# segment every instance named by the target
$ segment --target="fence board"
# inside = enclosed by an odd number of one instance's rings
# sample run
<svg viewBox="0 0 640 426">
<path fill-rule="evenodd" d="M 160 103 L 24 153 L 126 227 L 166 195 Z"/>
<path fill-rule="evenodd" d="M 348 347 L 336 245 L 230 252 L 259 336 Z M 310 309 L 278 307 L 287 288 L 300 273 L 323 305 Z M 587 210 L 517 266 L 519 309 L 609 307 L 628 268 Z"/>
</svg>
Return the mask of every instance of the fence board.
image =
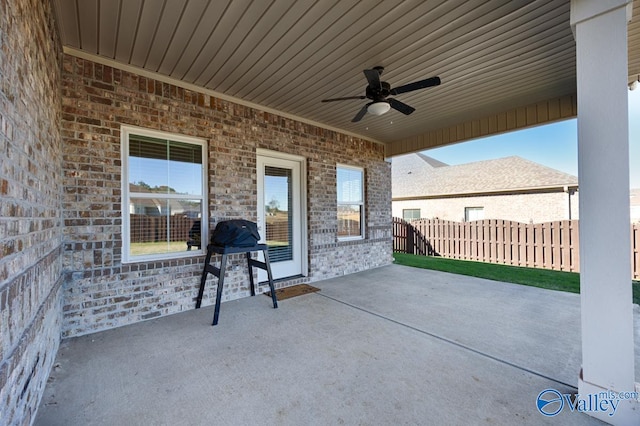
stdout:
<svg viewBox="0 0 640 426">
<path fill-rule="evenodd" d="M 518 228 L 517 223 L 509 223 L 510 245 L 510 249 L 508 255 L 508 264 L 516 266 L 517 265 L 519 245 Z"/>
<path fill-rule="evenodd" d="M 568 244 L 569 246 L 569 238 L 568 236 L 570 232 L 570 226 L 568 221 L 563 221 L 560 228 L 560 232 L 561 248 L 560 246 L 561 254 L 561 262 L 563 270 L 570 270 L 570 254 Z"/>
<path fill-rule="evenodd" d="M 517 265 L 522 267 L 526 266 L 526 246 L 525 248 L 526 240 L 526 224 L 518 223 L 517 227 L 518 229 L 518 252 Z"/>
<path fill-rule="evenodd" d="M 483 220 L 483 231 L 485 243 L 486 250 L 484 256 L 487 261 L 491 263 L 494 263 L 495 256 L 493 243 L 494 239 L 493 233 L 491 227 L 491 220 Z"/>
<path fill-rule="evenodd" d="M 543 261 L 544 252 L 543 247 L 543 232 L 541 224 L 534 224 L 534 267 L 540 268 L 544 268 Z"/>
<path fill-rule="evenodd" d="M 436 255 L 456 259 L 469 260 L 575 272 L 579 272 L 579 220 L 568 220 L 535 224 L 527 224 L 503 220 L 483 220 L 463 223 L 436 219 L 421 219 L 410 224 L 399 218 L 394 218 L 393 226 L 394 234 L 393 251 L 417 254 Z M 640 223 L 631 224 L 631 267 L 633 279 L 640 280 Z M 151 238 L 143 233 L 150 228 L 140 223 L 140 228 L 132 226 L 132 233 L 140 234 L 140 238 Z M 172 223 L 172 227 L 178 228 L 178 224 Z"/>
<path fill-rule="evenodd" d="M 560 237 L 560 231 L 558 226 L 558 222 L 551 222 L 550 227 L 552 239 L 552 257 L 551 261 L 552 269 L 561 269 L 561 263 L 560 244 L 561 246 Z"/>
<path fill-rule="evenodd" d="M 479 242 L 478 244 L 479 238 L 479 234 L 478 223 L 474 221 L 475 222 L 470 222 L 471 238 L 471 260 L 478 260 Z"/>
<path fill-rule="evenodd" d="M 497 263 L 504 263 L 505 257 L 504 236 L 505 232 L 504 225 L 504 220 L 496 220 L 496 250 L 497 248 L 496 259 Z"/>
<path fill-rule="evenodd" d="M 499 263 L 499 244 L 498 240 L 499 236 L 499 226 L 498 221 L 494 219 L 490 221 L 490 243 L 492 252 L 491 253 L 492 263 Z"/>
<path fill-rule="evenodd" d="M 551 265 L 552 257 L 552 250 L 551 231 L 549 223 L 543 223 L 543 243 L 542 241 L 543 248 L 543 258 L 542 260 L 543 264 L 543 268 L 548 269 L 552 269 L 552 263 Z"/>
</svg>

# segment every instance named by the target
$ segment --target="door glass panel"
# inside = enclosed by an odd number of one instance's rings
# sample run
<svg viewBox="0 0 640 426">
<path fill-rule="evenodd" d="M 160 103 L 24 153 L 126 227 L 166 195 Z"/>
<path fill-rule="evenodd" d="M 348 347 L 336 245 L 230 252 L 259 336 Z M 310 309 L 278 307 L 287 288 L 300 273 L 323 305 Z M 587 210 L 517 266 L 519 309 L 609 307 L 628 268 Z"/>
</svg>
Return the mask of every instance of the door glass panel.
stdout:
<svg viewBox="0 0 640 426">
<path fill-rule="evenodd" d="M 265 166 L 264 188 L 265 218 L 266 233 L 265 238 L 268 247 L 270 262 L 277 262 L 293 260 L 293 246 L 292 235 L 293 218 L 292 197 L 293 193 L 292 182 L 292 169 Z"/>
</svg>

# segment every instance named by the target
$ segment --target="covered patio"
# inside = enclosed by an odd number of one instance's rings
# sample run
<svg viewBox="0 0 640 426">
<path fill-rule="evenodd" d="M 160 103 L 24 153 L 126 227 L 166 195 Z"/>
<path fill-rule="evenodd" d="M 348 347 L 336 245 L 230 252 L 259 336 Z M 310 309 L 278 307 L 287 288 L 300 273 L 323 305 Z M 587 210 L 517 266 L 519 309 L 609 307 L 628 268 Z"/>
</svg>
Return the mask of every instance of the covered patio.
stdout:
<svg viewBox="0 0 640 426">
<path fill-rule="evenodd" d="M 259 296 L 224 303 L 219 325 L 211 327 L 212 308 L 192 310 L 158 319 L 63 341 L 36 419 L 36 425 L 187 424 L 480 424 L 601 424 L 597 419 L 570 411 L 566 406 L 558 416 L 547 418 L 535 409 L 538 393 L 550 387 L 562 393 L 576 393 L 575 380 L 581 365 L 580 296 L 576 295 L 396 265 L 391 265 L 314 284 L 322 291 L 282 301 L 278 310 L 271 309 L 269 297 Z M 640 325 L 640 308 L 634 305 L 636 330 Z M 636 340 L 636 373 L 640 369 L 639 347 Z"/>
<path fill-rule="evenodd" d="M 640 0 L 433 0 L 429 1 L 309 0 L 244 1 L 166 0 L 1 0 L 0 5 L 0 239 L 0 424 L 56 424 L 116 423 L 142 416 L 158 424 L 201 422 L 204 415 L 242 423 L 322 423 L 328 419 L 350 423 L 453 423 L 475 418 L 511 424 L 544 421 L 535 410 L 535 395 L 550 385 L 585 395 L 637 391 L 638 328 L 629 275 L 629 168 L 627 91 L 640 80 Z M 391 160 L 394 156 L 577 117 L 580 206 L 581 298 L 517 288 L 513 300 L 455 286 L 459 294 L 433 297 L 439 278 L 415 279 L 420 273 L 392 267 Z M 188 251 L 187 236 L 199 218 L 201 242 L 222 219 L 244 218 L 269 227 L 267 208 L 280 211 L 267 194 L 286 178 L 289 257 L 277 275 L 281 288 L 300 283 L 322 283 L 322 293 L 286 301 L 274 312 L 263 297 L 249 298 L 245 270 L 236 264 L 225 285 L 220 328 L 209 328 L 210 312 L 192 310 L 204 261 L 204 246 Z M 625 401 L 614 415 L 590 413 L 614 424 L 640 424 L 640 401 Z M 138 238 L 135 214 L 163 217 L 169 228 Z M 393 109 L 378 118 L 373 104 Z M 413 90 L 436 77 L 443 84 Z M 568 416 L 566 421 L 593 421 L 582 416 Z M 170 229 L 187 225 L 179 238 Z M 557 306 L 566 296 L 572 307 Z M 158 160 L 163 167 L 142 167 Z M 205 304 L 212 303 L 213 282 Z"/>
</svg>

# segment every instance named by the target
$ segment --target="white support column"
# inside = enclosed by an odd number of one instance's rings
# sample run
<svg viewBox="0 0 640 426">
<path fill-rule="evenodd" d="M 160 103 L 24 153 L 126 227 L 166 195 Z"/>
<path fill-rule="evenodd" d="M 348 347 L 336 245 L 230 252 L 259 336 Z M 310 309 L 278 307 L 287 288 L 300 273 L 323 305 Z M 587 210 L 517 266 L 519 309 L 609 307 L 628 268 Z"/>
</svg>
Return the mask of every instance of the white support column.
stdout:
<svg viewBox="0 0 640 426">
<path fill-rule="evenodd" d="M 635 392 L 634 340 L 630 262 L 629 156 L 627 82 L 627 23 L 630 16 L 630 0 L 571 0 L 571 22 L 577 46 L 578 150 L 579 183 L 582 356 L 583 376 L 579 383 L 580 396 L 608 391 L 621 392 Z M 612 424 L 640 425 L 640 403 L 635 401 L 620 401 L 614 416 L 604 411 L 587 413 Z"/>
</svg>

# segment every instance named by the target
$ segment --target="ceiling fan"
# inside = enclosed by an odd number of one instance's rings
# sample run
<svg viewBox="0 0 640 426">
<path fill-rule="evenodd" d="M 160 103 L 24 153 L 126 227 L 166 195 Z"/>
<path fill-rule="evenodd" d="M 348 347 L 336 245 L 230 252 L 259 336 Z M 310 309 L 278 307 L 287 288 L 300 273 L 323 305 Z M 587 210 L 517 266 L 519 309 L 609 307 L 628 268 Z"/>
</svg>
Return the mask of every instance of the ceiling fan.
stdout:
<svg viewBox="0 0 640 426">
<path fill-rule="evenodd" d="M 366 69 L 363 71 L 368 82 L 366 89 L 366 96 L 356 96 L 325 99 L 321 102 L 330 102 L 357 99 L 370 99 L 373 101 L 366 104 L 356 115 L 351 121 L 356 122 L 360 121 L 368 111 L 372 115 L 381 115 L 387 112 L 392 108 L 406 115 L 410 115 L 416 109 L 408 105 L 393 98 L 388 98 L 389 95 L 396 95 L 412 91 L 439 85 L 441 82 L 439 77 L 433 77 L 396 87 L 392 89 L 389 83 L 379 80 L 385 68 L 381 66 L 377 66 L 371 69 Z"/>
</svg>

